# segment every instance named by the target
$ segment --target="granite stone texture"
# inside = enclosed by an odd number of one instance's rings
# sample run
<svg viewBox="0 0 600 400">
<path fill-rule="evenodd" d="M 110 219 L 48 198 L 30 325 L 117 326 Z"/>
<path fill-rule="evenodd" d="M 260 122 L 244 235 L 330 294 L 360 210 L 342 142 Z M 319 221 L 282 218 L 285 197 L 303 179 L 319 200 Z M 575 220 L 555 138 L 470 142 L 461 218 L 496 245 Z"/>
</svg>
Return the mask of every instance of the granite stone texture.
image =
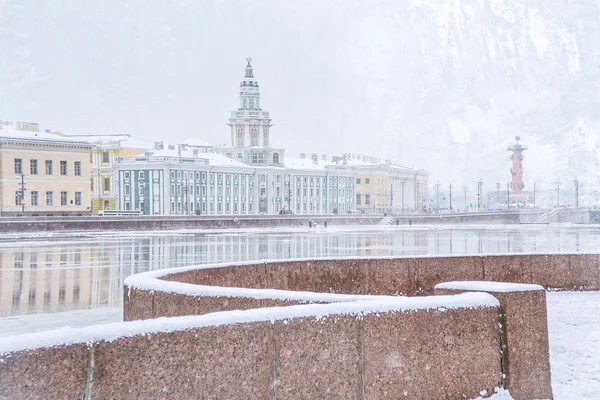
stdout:
<svg viewBox="0 0 600 400">
<path fill-rule="evenodd" d="M 154 308 L 154 294 L 150 291 L 136 289 L 125 286 L 124 288 L 123 307 L 123 320 L 126 321 L 149 319 L 153 318 Z"/>
<path fill-rule="evenodd" d="M 367 272 L 365 266 L 365 262 L 361 260 L 346 260 L 341 263 L 337 263 L 317 261 L 314 266 L 314 291 L 326 293 L 361 294 L 366 294 L 368 291 L 367 278 Z"/>
<path fill-rule="evenodd" d="M 272 323 L 258 323 L 209 327 L 166 333 L 158 333 L 119 339 L 109 343 L 103 342 L 95 344 L 95 358 L 92 388 L 93 398 L 102 399 L 272 399 L 273 354 Z"/>
<path fill-rule="evenodd" d="M 534 283 L 532 277 L 533 264 L 534 260 L 530 256 L 524 255 L 513 255 L 509 256 L 493 256 L 483 257 L 483 263 L 485 278 L 481 280 L 500 282 L 525 283 Z M 456 281 L 469 280 L 467 279 L 451 279 Z M 473 280 L 479 280 L 481 279 L 470 279 Z"/>
<path fill-rule="evenodd" d="M 189 315 L 196 315 L 200 313 L 200 298 L 196 296 L 192 296 L 174 293 L 155 291 L 154 294 L 154 307 L 153 316 L 154 318 L 163 317 L 169 317 Z"/>
<path fill-rule="evenodd" d="M 358 399 L 362 397 L 360 329 L 361 322 L 354 316 L 336 315 L 319 319 L 313 318 L 303 318 L 286 321 L 276 321 L 274 331 L 274 340 L 276 351 L 275 365 L 276 367 L 275 376 L 277 399 Z"/>
<path fill-rule="evenodd" d="M 4 400 L 27 399 L 77 399 L 84 397 L 86 385 L 86 370 L 88 363 L 88 349 L 86 345 L 80 344 L 12 353 L 7 355 L 0 355 L 0 399 Z"/>
<path fill-rule="evenodd" d="M 238 310 L 246 310 L 261 307 L 261 299 L 256 299 L 245 297 L 231 297 L 223 296 L 219 297 L 203 296 L 200 297 L 199 314 L 204 314 L 221 311 Z"/>
<path fill-rule="evenodd" d="M 413 296 L 417 294 L 416 277 L 416 260 L 411 258 L 396 258 L 398 259 L 375 260 L 370 260 L 366 261 L 366 265 L 368 277 L 368 294 L 375 295 L 400 295 Z"/>
<path fill-rule="evenodd" d="M 552 399 L 551 375 L 549 353 L 546 299 L 545 290 L 502 292 L 494 292 L 482 285 L 482 289 L 462 290 L 435 288 L 436 294 L 445 295 L 461 293 L 467 291 L 487 291 L 500 300 L 501 315 L 500 322 L 503 333 L 504 368 L 502 372 L 506 375 L 505 386 L 515 399 L 523 400 L 542 399 Z"/>
<path fill-rule="evenodd" d="M 364 373 L 366 399 L 452 399 L 475 398 L 483 388 L 491 393 L 493 389 L 501 384 L 500 334 L 498 328 L 498 307 L 478 309 L 436 310 L 422 310 L 409 312 L 365 315 L 363 321 Z"/>
<path fill-rule="evenodd" d="M 592 255 L 584 254 L 582 255 L 568 255 L 566 256 L 569 262 L 569 272 L 570 278 L 568 282 L 563 282 L 567 290 L 600 290 L 600 255 Z"/>
<path fill-rule="evenodd" d="M 427 295 L 433 294 L 435 285 L 442 282 L 457 280 L 483 280 L 483 261 L 481 257 L 475 256 L 461 256 L 459 257 L 443 257 L 417 258 L 417 264 L 416 281 L 418 294 Z"/>
</svg>

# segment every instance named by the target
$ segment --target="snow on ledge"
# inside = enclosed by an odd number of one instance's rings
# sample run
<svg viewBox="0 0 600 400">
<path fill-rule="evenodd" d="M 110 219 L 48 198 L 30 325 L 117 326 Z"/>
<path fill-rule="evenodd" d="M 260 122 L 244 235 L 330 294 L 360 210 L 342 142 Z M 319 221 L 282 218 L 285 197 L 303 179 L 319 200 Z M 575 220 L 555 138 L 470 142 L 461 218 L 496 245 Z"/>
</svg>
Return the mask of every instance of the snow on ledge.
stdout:
<svg viewBox="0 0 600 400">
<path fill-rule="evenodd" d="M 438 310 L 443 312 L 452 309 L 479 309 L 499 306 L 498 300 L 488 293 L 463 293 L 457 295 L 418 297 L 409 298 L 399 297 L 383 299 L 379 296 L 373 296 L 372 300 L 343 303 L 300 305 L 293 306 L 217 312 L 198 316 L 167 317 L 91 326 L 77 329 L 68 327 L 49 331 L 3 337 L 0 341 L 0 363 L 6 362 L 1 358 L 11 356 L 7 353 L 27 350 L 77 344 L 90 344 L 94 342 L 109 342 L 122 338 L 155 333 L 165 333 L 203 327 L 241 324 L 239 323 L 284 321 L 294 318 L 314 317 L 318 319 L 340 315 L 353 315 L 359 317 L 366 315 L 395 312 L 407 312 L 419 310 Z"/>
<path fill-rule="evenodd" d="M 544 289 L 541 285 L 533 284 L 509 283 L 489 281 L 454 281 L 452 282 L 446 282 L 435 285 L 436 290 L 437 289 L 464 290 L 477 291 L 502 293 L 528 291 L 544 291 Z"/>
</svg>

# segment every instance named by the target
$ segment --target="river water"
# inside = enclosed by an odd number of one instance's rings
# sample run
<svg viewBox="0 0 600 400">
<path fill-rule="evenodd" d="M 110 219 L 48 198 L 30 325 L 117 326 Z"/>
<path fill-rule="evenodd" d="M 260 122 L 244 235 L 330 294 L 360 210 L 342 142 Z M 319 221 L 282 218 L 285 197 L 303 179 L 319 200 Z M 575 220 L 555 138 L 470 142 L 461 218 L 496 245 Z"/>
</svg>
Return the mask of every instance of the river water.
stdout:
<svg viewBox="0 0 600 400">
<path fill-rule="evenodd" d="M 382 227 L 374 226 L 253 230 L 131 232 L 73 232 L 30 235 L 0 234 L 0 317 L 21 316 L 28 314 L 66 312 L 104 308 L 116 309 L 122 305 L 123 279 L 129 275 L 145 271 L 181 266 L 231 261 L 320 257 L 412 255 L 439 254 L 483 254 L 529 252 L 590 252 L 600 250 L 600 226 L 569 226 L 535 225 L 500 226 L 418 227 Z"/>
</svg>

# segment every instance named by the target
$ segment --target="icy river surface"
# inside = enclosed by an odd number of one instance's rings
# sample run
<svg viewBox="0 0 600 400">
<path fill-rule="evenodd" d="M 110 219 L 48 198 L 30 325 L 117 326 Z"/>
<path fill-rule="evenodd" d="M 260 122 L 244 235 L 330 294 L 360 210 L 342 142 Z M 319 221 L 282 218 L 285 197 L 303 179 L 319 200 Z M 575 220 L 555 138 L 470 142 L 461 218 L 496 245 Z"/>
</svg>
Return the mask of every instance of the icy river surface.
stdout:
<svg viewBox="0 0 600 400">
<path fill-rule="evenodd" d="M 145 271 L 181 266 L 232 261 L 321 257 L 412 255 L 439 254 L 482 254 L 532 252 L 591 252 L 600 249 L 600 226 L 505 225 L 501 226 L 468 226 L 450 227 L 430 226 L 408 227 L 384 227 L 376 226 L 250 230 L 127 232 L 74 232 L 27 234 L 0 234 L 0 317 L 121 307 L 123 280 L 129 275 Z"/>
</svg>

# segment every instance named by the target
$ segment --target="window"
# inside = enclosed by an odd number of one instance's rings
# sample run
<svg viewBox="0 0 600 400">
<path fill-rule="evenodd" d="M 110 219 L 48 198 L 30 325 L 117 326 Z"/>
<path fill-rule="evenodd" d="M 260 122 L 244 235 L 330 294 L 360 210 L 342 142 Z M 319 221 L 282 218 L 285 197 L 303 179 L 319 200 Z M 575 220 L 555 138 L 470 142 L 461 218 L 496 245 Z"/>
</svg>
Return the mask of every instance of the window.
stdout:
<svg viewBox="0 0 600 400">
<path fill-rule="evenodd" d="M 37 175 L 38 173 L 38 161 L 37 159 L 34 159 L 30 160 L 30 174 L 33 175 Z"/>
<path fill-rule="evenodd" d="M 266 176 L 265 174 L 261 174 L 260 177 L 260 182 L 262 183 L 266 182 Z"/>
<path fill-rule="evenodd" d="M 265 197 L 266 195 L 266 189 L 265 187 L 261 187 L 260 190 L 260 195 L 261 197 Z"/>
<path fill-rule="evenodd" d="M 79 161 L 75 161 L 74 164 L 74 175 L 77 176 L 81 176 L 81 162 Z"/>
<path fill-rule="evenodd" d="M 46 205 L 48 206 L 52 206 L 53 204 L 53 192 L 51 191 L 47 191 L 46 194 Z"/>
<path fill-rule="evenodd" d="M 61 162 L 60 160 L 60 175 L 67 175 L 67 161 L 62 160 Z"/>
<path fill-rule="evenodd" d="M 102 154 L 102 163 L 104 164 L 108 164 L 109 162 L 109 153 L 105 151 Z"/>
<path fill-rule="evenodd" d="M 249 101 L 249 107 L 250 109 L 254 109 L 254 99 L 250 98 Z"/>
<path fill-rule="evenodd" d="M 361 178 L 356 178 L 356 184 L 361 184 Z"/>
<path fill-rule="evenodd" d="M 273 156 L 273 164 L 279 164 L 279 155 L 278 153 L 274 153 Z"/>
<path fill-rule="evenodd" d="M 61 206 L 66 206 L 67 204 L 67 192 L 62 190 L 60 194 L 61 198 L 60 202 Z"/>
<path fill-rule="evenodd" d="M 16 206 L 20 206 L 22 201 L 21 191 L 19 190 L 15 192 L 15 204 Z"/>
<path fill-rule="evenodd" d="M 175 177 L 175 171 L 171 171 L 171 179 L 173 179 L 174 181 Z"/>
<path fill-rule="evenodd" d="M 22 159 L 18 158 L 19 159 L 15 158 L 14 161 L 14 168 L 15 174 L 22 174 L 23 172 L 22 163 Z"/>
<path fill-rule="evenodd" d="M 252 155 L 252 162 L 253 164 L 257 164 L 258 162 L 258 154 L 255 152 L 253 152 Z"/>
<path fill-rule="evenodd" d="M 131 211 L 131 206 L 130 202 L 125 202 L 125 210 L 129 211 L 130 209 Z"/>
<path fill-rule="evenodd" d="M 365 205 L 370 205 L 370 194 L 365 194 Z"/>
<path fill-rule="evenodd" d="M 80 206 L 81 206 L 82 202 L 81 201 L 82 192 L 75 192 L 75 205 Z"/>
<path fill-rule="evenodd" d="M 361 205 L 361 195 L 362 194 L 358 193 L 356 195 L 356 205 Z"/>
<path fill-rule="evenodd" d="M 129 180 L 130 178 L 130 172 L 124 172 L 124 178 L 125 180 Z"/>
<path fill-rule="evenodd" d="M 280 189 L 282 188 L 278 187 L 276 189 L 276 196 L 279 197 L 280 197 Z"/>
<path fill-rule="evenodd" d="M 33 206 L 37 206 L 38 204 L 38 191 L 32 191 L 31 194 L 31 205 Z"/>
<path fill-rule="evenodd" d="M 140 183 L 139 188 L 139 196 L 144 196 L 144 187 L 143 183 Z"/>
<path fill-rule="evenodd" d="M 365 184 L 370 184 L 370 178 L 365 178 Z"/>
<path fill-rule="evenodd" d="M 144 171 L 140 171 L 138 175 L 140 180 L 143 180 L 144 178 Z"/>
<path fill-rule="evenodd" d="M 260 164 L 264 164 L 264 155 L 261 151 L 258 155 L 258 163 Z"/>
<path fill-rule="evenodd" d="M 125 191 L 125 195 L 130 195 L 130 185 L 128 184 L 127 183 L 124 187 Z"/>
<path fill-rule="evenodd" d="M 238 160 L 242 161 L 243 160 L 243 156 L 242 153 L 238 153 L 237 158 L 238 156 Z"/>
<path fill-rule="evenodd" d="M 104 177 L 104 190 L 105 192 L 109 192 L 110 190 L 110 177 Z"/>
<path fill-rule="evenodd" d="M 258 146 L 258 131 L 254 126 L 251 130 L 251 146 Z"/>
</svg>

